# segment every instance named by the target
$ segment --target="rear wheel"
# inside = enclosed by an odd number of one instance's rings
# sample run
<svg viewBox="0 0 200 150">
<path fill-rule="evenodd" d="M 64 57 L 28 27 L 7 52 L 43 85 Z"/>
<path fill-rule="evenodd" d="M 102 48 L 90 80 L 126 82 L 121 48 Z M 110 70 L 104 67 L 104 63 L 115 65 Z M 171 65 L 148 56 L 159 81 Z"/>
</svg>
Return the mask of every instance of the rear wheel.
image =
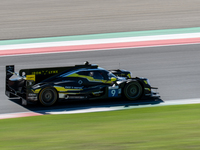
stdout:
<svg viewBox="0 0 200 150">
<path fill-rule="evenodd" d="M 127 83 L 124 88 L 124 92 L 123 90 L 125 97 L 129 100 L 136 100 L 140 98 L 142 94 L 142 86 L 136 81 L 132 81 L 128 83 Z"/>
<path fill-rule="evenodd" d="M 43 89 L 42 90 L 39 95 L 39 100 L 42 105 L 47 106 L 51 106 L 56 103 L 58 97 L 57 95 L 57 91 L 53 88 L 48 87 Z"/>
</svg>

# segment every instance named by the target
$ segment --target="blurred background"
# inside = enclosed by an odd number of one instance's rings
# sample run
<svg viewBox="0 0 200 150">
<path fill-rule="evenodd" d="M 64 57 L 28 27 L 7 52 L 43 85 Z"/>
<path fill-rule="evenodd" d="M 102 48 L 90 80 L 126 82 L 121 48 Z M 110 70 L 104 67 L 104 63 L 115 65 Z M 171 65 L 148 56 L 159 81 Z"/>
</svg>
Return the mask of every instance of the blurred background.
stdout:
<svg viewBox="0 0 200 150">
<path fill-rule="evenodd" d="M 122 0 L 72 0 L 17 0 L 7 0 L 5 1 L 1 1 L 0 8 L 0 40 L 8 39 L 32 38 L 57 36 L 78 35 L 86 34 L 105 33 L 146 30 L 167 29 L 177 28 L 198 27 L 200 23 L 200 0 Z"/>
</svg>

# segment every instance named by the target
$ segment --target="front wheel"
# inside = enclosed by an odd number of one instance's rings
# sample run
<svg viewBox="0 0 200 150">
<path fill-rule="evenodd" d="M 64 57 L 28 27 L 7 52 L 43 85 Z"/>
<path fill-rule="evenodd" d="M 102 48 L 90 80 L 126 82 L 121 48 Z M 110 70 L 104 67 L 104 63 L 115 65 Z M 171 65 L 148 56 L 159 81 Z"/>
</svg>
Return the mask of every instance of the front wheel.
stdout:
<svg viewBox="0 0 200 150">
<path fill-rule="evenodd" d="M 48 87 L 43 89 L 42 90 L 39 95 L 39 100 L 42 105 L 47 106 L 51 106 L 56 103 L 58 97 L 57 95 L 57 91 L 53 88 Z"/>
<path fill-rule="evenodd" d="M 125 97 L 129 100 L 136 100 L 140 98 L 142 94 L 142 88 L 141 84 L 136 81 L 132 81 L 128 83 L 127 83 L 124 88 L 124 92 L 123 90 Z"/>
</svg>

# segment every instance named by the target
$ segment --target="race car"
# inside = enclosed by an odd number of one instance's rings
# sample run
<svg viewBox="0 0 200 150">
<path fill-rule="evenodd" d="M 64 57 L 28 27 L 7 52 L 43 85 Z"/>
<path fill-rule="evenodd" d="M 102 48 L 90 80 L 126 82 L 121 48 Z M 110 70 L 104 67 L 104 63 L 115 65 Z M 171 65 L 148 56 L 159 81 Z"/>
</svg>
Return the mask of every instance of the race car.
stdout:
<svg viewBox="0 0 200 150">
<path fill-rule="evenodd" d="M 159 94 L 153 89 L 158 89 L 151 86 L 148 79 L 144 78 L 135 77 L 131 77 L 130 71 L 118 69 L 114 70 L 107 70 L 102 68 L 95 64 L 89 64 L 89 62 L 85 62 L 83 65 L 79 65 L 63 67 L 42 68 L 28 69 L 23 69 L 19 71 L 19 74 L 14 72 L 16 66 L 12 65 L 6 66 L 6 84 L 5 93 L 9 98 L 18 97 L 22 100 L 22 105 L 27 105 L 28 103 L 39 102 L 45 106 L 50 106 L 54 105 L 57 101 L 64 100 L 92 100 L 99 99 L 118 98 L 122 97 L 128 100 L 133 101 L 152 97 L 155 98 L 160 98 Z"/>
</svg>

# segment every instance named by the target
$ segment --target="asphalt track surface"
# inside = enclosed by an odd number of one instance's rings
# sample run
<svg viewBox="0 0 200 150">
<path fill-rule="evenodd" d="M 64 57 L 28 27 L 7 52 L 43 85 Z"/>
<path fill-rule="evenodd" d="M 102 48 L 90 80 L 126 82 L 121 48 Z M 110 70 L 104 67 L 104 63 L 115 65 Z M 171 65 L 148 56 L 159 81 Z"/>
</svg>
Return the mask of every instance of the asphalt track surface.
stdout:
<svg viewBox="0 0 200 150">
<path fill-rule="evenodd" d="M 43 108 L 39 106 L 33 106 L 23 107 L 18 99 L 10 100 L 4 94 L 5 65 L 12 64 L 16 64 L 16 72 L 20 69 L 27 68 L 44 67 L 61 66 L 65 66 L 77 64 L 80 64 L 87 60 L 89 62 L 98 64 L 102 67 L 106 69 L 114 69 L 119 68 L 129 70 L 132 72 L 132 76 L 146 77 L 150 79 L 151 85 L 158 87 L 161 96 L 161 100 L 165 101 L 170 100 L 185 99 L 198 98 L 200 97 L 199 87 L 200 81 L 199 75 L 200 69 L 199 65 L 200 63 L 199 55 L 200 57 L 200 44 L 193 44 L 189 45 L 165 46 L 155 47 L 137 48 L 123 49 L 107 50 L 84 52 L 59 53 L 55 54 L 46 54 L 30 55 L 18 56 L 0 57 L 0 79 L 1 83 L 0 90 L 1 100 L 0 109 L 0 113 L 9 113 L 31 111 L 35 111 L 47 109 L 70 108 L 76 109 L 79 107 L 83 107 L 87 106 L 92 107 L 95 105 L 110 105 L 110 106 L 119 104 L 126 105 L 131 104 L 126 101 L 118 101 L 109 100 L 93 102 L 82 102 L 62 103 L 54 107 L 48 108 Z"/>
<path fill-rule="evenodd" d="M 108 0 L 72 0 L 41 0 L 43 1 L 35 0 L 7 0 L 5 1 L 1 1 L 0 8 L 0 39 L 10 39 L 48 37 L 57 36 L 80 35 L 84 34 L 107 33 L 118 32 L 151 30 L 180 28 L 199 27 L 200 21 L 200 0 Z"/>
</svg>

